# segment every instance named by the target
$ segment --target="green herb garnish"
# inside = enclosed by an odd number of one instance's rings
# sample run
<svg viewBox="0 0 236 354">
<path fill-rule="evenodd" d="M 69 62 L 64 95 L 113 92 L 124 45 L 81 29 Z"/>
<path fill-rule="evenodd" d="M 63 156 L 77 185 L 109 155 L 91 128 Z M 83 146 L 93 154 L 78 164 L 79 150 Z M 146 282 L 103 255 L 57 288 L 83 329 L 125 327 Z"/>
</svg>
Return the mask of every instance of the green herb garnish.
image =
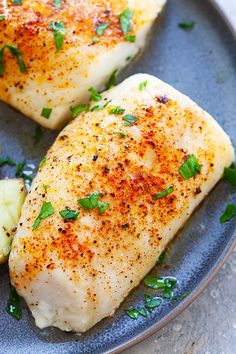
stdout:
<svg viewBox="0 0 236 354">
<path fill-rule="evenodd" d="M 122 12 L 119 18 L 120 20 L 120 25 L 123 33 L 127 41 L 134 42 L 135 42 L 136 38 L 136 36 L 134 35 L 129 35 L 130 30 L 131 32 L 132 26 L 133 12 L 131 9 L 127 8 L 126 10 Z"/>
<path fill-rule="evenodd" d="M 0 21 L 7 19 L 6 18 L 6 16 L 4 15 L 0 15 Z"/>
<path fill-rule="evenodd" d="M 51 22 L 50 27 L 49 27 L 54 33 L 54 38 L 57 50 L 58 53 L 62 48 L 66 31 L 66 28 L 62 21 L 58 21 L 56 22 Z"/>
<path fill-rule="evenodd" d="M 48 185 L 43 185 L 43 187 L 45 191 L 46 192 L 50 186 Z"/>
<path fill-rule="evenodd" d="M 162 302 L 162 298 L 158 297 L 151 297 L 150 295 L 146 294 L 145 295 L 145 303 L 146 309 L 147 307 L 150 311 L 151 310 L 155 308 L 160 306 Z"/>
<path fill-rule="evenodd" d="M 127 126 L 131 126 L 138 121 L 138 118 L 132 115 L 128 114 L 124 116 L 123 115 L 122 120 L 126 121 L 125 122 L 124 125 Z"/>
<path fill-rule="evenodd" d="M 13 4 L 14 3 L 16 5 L 22 5 L 22 0 L 11 0 Z"/>
<path fill-rule="evenodd" d="M 54 214 L 54 209 L 51 203 L 52 202 L 44 202 L 39 214 L 35 221 L 33 225 L 33 230 L 34 230 L 38 227 L 42 220 Z"/>
<path fill-rule="evenodd" d="M 182 177 L 186 180 L 189 179 L 194 176 L 201 171 L 201 167 L 198 162 L 197 159 L 194 154 L 191 154 L 187 159 L 182 165 L 179 169 L 179 172 Z"/>
<path fill-rule="evenodd" d="M 109 207 L 109 204 L 102 202 L 98 199 L 102 196 L 102 193 L 99 193 L 95 192 L 91 194 L 89 195 L 91 196 L 84 198 L 82 198 L 78 200 L 78 204 L 86 211 L 89 211 L 87 210 L 98 208 L 99 214 L 103 214 Z"/>
<path fill-rule="evenodd" d="M 234 217 L 236 216 L 236 206 L 232 204 L 228 204 L 224 212 L 220 218 L 220 221 L 222 224 L 230 220 Z"/>
<path fill-rule="evenodd" d="M 128 316 L 132 319 L 134 320 L 138 319 L 139 315 L 144 316 L 142 317 L 147 317 L 147 313 L 145 309 L 129 309 L 131 310 L 127 310 L 125 311 Z"/>
<path fill-rule="evenodd" d="M 94 100 L 92 101 L 98 101 L 102 100 L 102 96 L 99 94 L 95 88 L 92 87 L 87 90 L 91 93 L 90 100 L 90 101 Z"/>
<path fill-rule="evenodd" d="M 15 288 L 11 285 L 10 286 L 10 290 L 9 299 L 7 305 L 5 309 L 8 314 L 18 320 L 20 320 L 22 317 L 21 301 L 19 296 L 17 293 Z"/>
<path fill-rule="evenodd" d="M 105 109 L 111 101 L 110 99 L 109 101 L 108 101 L 105 103 L 101 105 L 96 105 L 90 108 L 90 111 L 97 111 Z"/>
<path fill-rule="evenodd" d="M 164 263 L 166 255 L 166 253 L 164 250 L 160 255 L 157 261 L 157 262 L 158 265 L 162 265 Z"/>
<path fill-rule="evenodd" d="M 105 23 L 101 24 L 96 27 L 96 32 L 99 37 L 103 35 L 105 31 L 110 24 L 108 21 L 107 23 Z"/>
<path fill-rule="evenodd" d="M 25 160 L 21 162 L 16 165 L 16 169 L 15 173 L 16 177 L 19 177 L 22 171 L 26 164 L 26 161 Z"/>
<path fill-rule="evenodd" d="M 0 159 L 0 167 L 6 165 L 10 166 L 14 166 L 17 164 L 8 156 L 7 155 L 4 159 Z"/>
<path fill-rule="evenodd" d="M 44 107 L 41 112 L 41 116 L 42 116 L 47 119 L 49 119 L 52 112 L 52 108 L 48 108 Z"/>
<path fill-rule="evenodd" d="M 17 47 L 10 45 L 4 45 L 0 50 L 0 76 L 2 76 L 4 74 L 5 68 L 3 59 L 5 50 L 8 49 L 11 53 L 17 60 L 17 63 L 19 68 L 22 73 L 26 72 L 27 70 L 24 60 L 22 58 L 22 54 L 18 49 Z"/>
<path fill-rule="evenodd" d="M 88 110 L 88 105 L 84 104 L 80 104 L 74 107 L 71 107 L 70 110 L 73 118 L 76 118 L 80 113 Z"/>
<path fill-rule="evenodd" d="M 61 8 L 62 6 L 63 0 L 54 0 L 53 2 L 53 6 L 56 8 Z"/>
<path fill-rule="evenodd" d="M 174 187 L 172 186 L 171 186 L 165 190 L 164 191 L 154 195 L 153 198 L 155 200 L 160 199 L 164 197 L 165 197 L 170 194 L 174 191 Z"/>
<path fill-rule="evenodd" d="M 123 114 L 125 111 L 125 109 L 118 106 L 112 108 L 111 109 L 109 112 L 111 114 L 120 115 L 118 114 Z"/>
<path fill-rule="evenodd" d="M 119 134 L 120 135 L 120 139 L 121 137 L 122 139 L 126 137 L 126 134 L 125 134 L 121 132 L 114 132 L 114 134 Z"/>
<path fill-rule="evenodd" d="M 43 132 L 40 126 L 36 126 L 34 136 L 34 144 L 35 146 L 39 144 L 39 143 L 42 138 Z"/>
<path fill-rule="evenodd" d="M 166 287 L 165 280 L 166 279 L 161 277 L 159 278 L 156 276 L 152 275 L 148 275 L 144 280 L 145 285 L 153 289 L 161 289 Z"/>
<path fill-rule="evenodd" d="M 148 82 L 146 81 L 142 82 L 139 84 L 139 90 L 142 91 L 147 87 Z"/>
<path fill-rule="evenodd" d="M 92 42 L 95 43 L 100 42 L 100 41 L 99 37 L 95 36 L 92 38 Z"/>
<path fill-rule="evenodd" d="M 111 75 L 106 85 L 106 89 L 110 89 L 112 87 L 116 86 L 117 74 L 118 70 L 114 70 Z"/>
<path fill-rule="evenodd" d="M 178 24 L 178 27 L 184 30 L 192 30 L 195 26 L 195 21 L 190 21 L 192 22 L 182 22 Z"/>
<path fill-rule="evenodd" d="M 46 163 L 46 159 L 44 156 L 44 159 L 43 157 L 39 163 L 39 168 L 40 168 Z"/>
<path fill-rule="evenodd" d="M 226 167 L 224 170 L 224 176 L 225 180 L 227 180 L 231 185 L 236 186 L 236 169 L 234 168 L 230 168 Z"/>
<path fill-rule="evenodd" d="M 69 220 L 76 220 L 78 217 L 80 213 L 76 210 L 63 210 L 58 213 L 60 214 L 62 218 Z"/>
</svg>

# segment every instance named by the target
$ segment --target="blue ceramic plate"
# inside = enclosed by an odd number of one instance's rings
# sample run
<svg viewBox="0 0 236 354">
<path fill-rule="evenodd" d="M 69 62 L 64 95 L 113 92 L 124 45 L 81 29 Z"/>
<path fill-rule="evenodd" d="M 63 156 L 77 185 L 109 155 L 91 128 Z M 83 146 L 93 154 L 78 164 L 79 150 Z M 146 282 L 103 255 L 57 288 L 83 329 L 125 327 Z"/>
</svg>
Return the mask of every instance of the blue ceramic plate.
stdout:
<svg viewBox="0 0 236 354">
<path fill-rule="evenodd" d="M 142 317 L 135 321 L 125 315 L 124 310 L 132 306 L 142 306 L 144 294 L 147 290 L 142 284 L 132 292 L 112 318 L 105 319 L 86 334 L 79 336 L 64 333 L 54 329 L 40 331 L 35 326 L 25 306 L 22 320 L 18 322 L 6 314 L 4 310 L 8 296 L 9 281 L 7 267 L 2 267 L 0 271 L 0 353 L 9 354 L 16 353 L 61 354 L 119 352 L 138 342 L 162 327 L 181 312 L 184 308 L 196 298 L 215 274 L 233 247 L 235 240 L 236 219 L 224 225 L 219 224 L 219 218 L 227 204 L 231 201 L 236 203 L 236 195 L 231 187 L 221 181 L 191 218 L 172 243 L 168 252 L 165 265 L 157 267 L 154 272 L 159 275 L 170 275 L 178 278 L 178 285 L 176 289 L 177 301 L 166 301 L 146 318 Z M 236 147 L 236 121 L 235 117 L 236 87 L 236 48 L 234 38 L 227 25 L 210 3 L 205 0 L 169 0 L 165 11 L 153 30 L 149 45 L 136 61 L 122 73 L 120 79 L 139 72 L 146 72 L 157 76 L 191 97 L 214 116 L 230 136 Z M 35 125 L 32 121 L 22 118 L 21 114 L 0 103 L 0 143 L 4 154 L 11 155 L 17 162 L 25 159 L 32 164 L 28 169 L 33 170 L 52 142 L 56 134 L 45 130 L 42 141 L 35 148 L 33 137 L 35 130 Z M 185 31 L 178 28 L 178 23 L 184 21 L 195 21 L 195 28 L 191 31 Z M 0 178 L 14 176 L 14 171 L 5 167 L 0 170 Z M 191 293 L 182 301 L 181 295 L 187 291 Z"/>
</svg>

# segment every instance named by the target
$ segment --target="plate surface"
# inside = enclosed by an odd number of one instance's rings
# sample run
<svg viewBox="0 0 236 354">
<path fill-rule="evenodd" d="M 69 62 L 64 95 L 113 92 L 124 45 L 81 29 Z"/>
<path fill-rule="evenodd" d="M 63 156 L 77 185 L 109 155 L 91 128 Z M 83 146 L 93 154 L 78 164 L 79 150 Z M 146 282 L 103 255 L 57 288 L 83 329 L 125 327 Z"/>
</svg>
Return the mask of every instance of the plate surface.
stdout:
<svg viewBox="0 0 236 354">
<path fill-rule="evenodd" d="M 0 269 L 0 353 L 9 354 L 18 353 L 61 354 L 117 352 L 144 338 L 163 326 L 196 297 L 216 272 L 235 242 L 236 219 L 222 226 L 219 222 L 219 218 L 228 202 L 236 202 L 236 195 L 233 188 L 221 181 L 191 218 L 183 230 L 177 235 L 168 252 L 165 265 L 156 267 L 151 273 L 164 276 L 169 275 L 178 278 L 178 286 L 175 293 L 179 296 L 189 290 L 189 296 L 183 300 L 165 302 L 145 318 L 140 318 L 135 322 L 124 314 L 124 309 L 143 305 L 144 293 L 156 294 L 148 290 L 142 284 L 132 292 L 113 317 L 103 321 L 86 334 L 81 336 L 63 333 L 56 329 L 37 330 L 25 306 L 22 320 L 18 322 L 6 314 L 4 310 L 8 297 L 9 281 L 6 266 Z M 232 35 L 224 22 L 209 3 L 204 0 L 169 0 L 165 12 L 154 27 L 150 42 L 143 54 L 122 73 L 120 79 L 138 72 L 146 72 L 157 76 L 191 97 L 216 118 L 230 136 L 236 147 L 236 126 L 235 113 L 236 91 L 236 46 Z M 0 145 L 3 155 L 9 155 L 18 162 L 26 159 L 29 164 L 28 171 L 32 171 L 53 141 L 57 134 L 45 130 L 41 142 L 34 147 L 35 123 L 23 118 L 21 114 L 0 103 Z M 178 28 L 179 21 L 196 21 L 196 27 L 191 31 L 184 31 Z M 0 178 L 14 177 L 14 168 L 0 168 Z"/>
</svg>

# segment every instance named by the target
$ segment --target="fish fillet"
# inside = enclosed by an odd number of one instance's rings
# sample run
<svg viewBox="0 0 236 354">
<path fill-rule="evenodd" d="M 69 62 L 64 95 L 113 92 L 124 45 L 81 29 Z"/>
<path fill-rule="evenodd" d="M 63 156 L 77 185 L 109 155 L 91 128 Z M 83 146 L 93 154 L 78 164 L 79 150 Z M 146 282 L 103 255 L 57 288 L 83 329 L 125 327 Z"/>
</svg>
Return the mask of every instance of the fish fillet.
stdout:
<svg viewBox="0 0 236 354">
<path fill-rule="evenodd" d="M 98 103 L 102 106 L 109 101 L 104 109 L 83 113 L 63 130 L 47 154 L 46 161 L 39 170 L 23 208 L 22 215 L 14 241 L 10 258 L 10 271 L 11 281 L 20 295 L 24 297 L 34 317 L 38 327 L 54 326 L 66 331 L 85 332 L 105 317 L 111 315 L 129 293 L 155 265 L 157 258 L 198 205 L 223 175 L 224 166 L 230 166 L 234 158 L 234 152 L 229 138 L 213 118 L 190 99 L 155 77 L 143 74 L 139 74 L 129 78 L 115 88 L 103 93 L 103 100 Z M 185 179 L 179 170 L 193 154 L 197 160 L 201 170 L 193 178 Z M 46 217 L 33 231 L 33 226 L 44 202 L 50 202 L 55 211 L 53 215 Z M 94 192 L 99 193 L 99 203 L 89 210 L 81 206 L 81 200 L 88 200 Z M 58 212 L 71 209 L 81 213 L 77 220 L 64 220 Z M 172 186 L 173 192 L 160 199 L 154 199 L 155 195 L 167 190 Z"/>
<path fill-rule="evenodd" d="M 71 118 L 70 107 L 88 100 L 90 94 L 87 90 L 91 87 L 101 89 L 115 70 L 119 70 L 129 63 L 129 62 L 145 44 L 147 35 L 153 22 L 164 6 L 166 0 L 112 0 L 72 0 L 68 1 L 36 0 L 24 0 L 20 6 L 8 1 L 5 9 L 0 9 L 0 15 L 6 15 L 0 21 L 0 50 L 4 48 L 4 52 L 0 56 L 4 70 L 0 79 L 0 99 L 11 105 L 43 126 L 52 129 L 60 128 Z M 129 20 L 127 28 L 129 36 L 136 36 L 135 42 L 126 39 L 120 24 L 120 15 L 128 9 L 132 12 L 133 18 Z M 16 46 L 20 54 L 12 54 L 10 48 L 3 46 Z M 43 112 L 43 108 L 49 109 L 51 114 L 48 119 Z M 61 49 L 57 50 L 56 41 Z M 61 4 L 57 8 L 55 3 Z"/>
</svg>

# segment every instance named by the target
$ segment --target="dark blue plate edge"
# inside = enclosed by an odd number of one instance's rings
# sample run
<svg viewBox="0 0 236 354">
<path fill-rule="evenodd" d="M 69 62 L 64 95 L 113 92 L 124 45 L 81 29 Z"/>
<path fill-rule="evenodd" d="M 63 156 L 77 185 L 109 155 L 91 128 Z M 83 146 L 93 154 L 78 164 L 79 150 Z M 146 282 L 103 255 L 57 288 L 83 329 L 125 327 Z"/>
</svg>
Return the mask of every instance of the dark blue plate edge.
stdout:
<svg viewBox="0 0 236 354">
<path fill-rule="evenodd" d="M 205 276 L 195 289 L 191 293 L 191 294 L 178 305 L 167 315 L 161 320 L 157 323 L 153 325 L 146 330 L 114 348 L 103 353 L 104 354 L 117 354 L 122 352 L 143 341 L 151 336 L 163 328 L 167 325 L 178 316 L 190 305 L 198 298 L 209 285 L 214 278 L 221 269 L 233 251 L 236 247 L 236 230 L 235 230 L 227 246 L 222 254 L 220 258 L 218 258 L 214 265 Z M 235 29 L 232 24 L 229 20 L 226 14 L 215 0 L 209 0 L 210 5 L 211 4 L 213 11 L 216 11 L 230 31 L 234 39 L 236 40 L 236 33 Z"/>
</svg>

